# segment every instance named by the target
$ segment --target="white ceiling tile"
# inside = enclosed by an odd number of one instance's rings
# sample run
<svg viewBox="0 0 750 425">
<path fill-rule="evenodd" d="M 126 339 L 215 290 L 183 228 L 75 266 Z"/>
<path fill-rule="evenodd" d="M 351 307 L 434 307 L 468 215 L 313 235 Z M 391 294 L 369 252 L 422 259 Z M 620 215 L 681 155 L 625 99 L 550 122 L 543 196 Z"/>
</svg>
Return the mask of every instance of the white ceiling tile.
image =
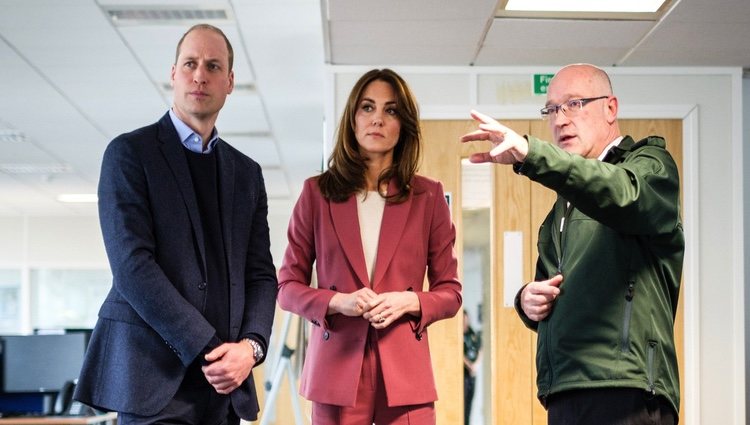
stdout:
<svg viewBox="0 0 750 425">
<path fill-rule="evenodd" d="M 474 64 L 487 66 L 518 65 L 552 65 L 557 66 L 577 62 L 584 62 L 604 66 L 612 65 L 646 34 L 653 25 L 650 21 L 607 21 L 520 19 L 499 18 L 494 20 L 482 48 Z M 607 35 L 617 33 L 617 38 Z"/>
<path fill-rule="evenodd" d="M 250 132 L 258 133 L 270 131 L 260 97 L 256 94 L 240 93 L 236 92 L 228 96 L 224 106 L 220 112 L 216 125 L 219 132 L 235 133 Z"/>
<path fill-rule="evenodd" d="M 694 27 L 698 35 L 715 24 L 738 23 L 743 23 L 750 24 L 750 4 L 745 0 L 723 0 L 719 3 L 710 1 L 692 1 L 688 2 L 682 1 L 668 16 L 663 23 L 682 23 L 691 22 L 699 27 Z M 726 34 L 732 34 L 732 31 L 725 31 Z"/>
<path fill-rule="evenodd" d="M 333 50 L 341 46 L 353 45 L 362 46 L 372 46 L 369 52 L 373 59 L 371 63 L 380 63 L 379 57 L 391 50 L 396 51 L 401 49 L 404 45 L 431 46 L 462 46 L 470 50 L 479 42 L 486 20 L 461 20 L 454 19 L 439 21 L 401 21 L 395 20 L 372 22 L 344 21 L 331 22 L 330 29 Z"/>
<path fill-rule="evenodd" d="M 375 67 L 390 66 L 394 64 L 405 65 L 434 65 L 438 63 L 447 66 L 471 65 L 475 53 L 473 49 L 469 49 L 465 46 L 432 46 L 428 48 L 424 46 L 404 43 L 396 49 L 381 52 L 374 56 L 372 52 L 377 49 L 374 45 L 341 45 L 333 49 L 332 63 L 338 65 L 371 65 Z"/>
<path fill-rule="evenodd" d="M 160 84 L 169 84 L 171 68 L 175 61 L 176 47 L 180 39 L 188 28 L 183 25 L 143 25 L 141 26 L 123 26 L 118 28 L 124 40 L 146 69 L 151 79 Z M 235 82 L 239 84 L 250 84 L 254 82 L 254 78 L 249 60 L 242 46 L 242 40 L 235 25 L 224 25 L 220 27 L 233 46 Z"/>
<path fill-rule="evenodd" d="M 236 2 L 234 8 L 248 53 L 252 59 L 259 92 L 263 98 L 282 164 L 285 183 L 283 189 L 287 195 L 295 199 L 303 180 L 320 170 L 323 141 L 323 102 L 326 97 L 324 89 L 324 53 L 320 4 L 316 1 L 302 0 L 279 0 L 271 2 L 261 0 Z M 267 175 L 266 184 L 270 181 Z"/>
<path fill-rule="evenodd" d="M 148 25 L 146 26 L 120 26 L 118 30 L 126 44 L 143 66 L 151 79 L 158 83 L 170 83 L 171 68 L 174 63 L 177 43 L 187 29 L 183 26 Z"/>
<path fill-rule="evenodd" d="M 287 198 L 290 196 L 289 185 L 286 176 L 282 170 L 277 168 L 263 168 L 263 176 L 268 198 Z"/>
<path fill-rule="evenodd" d="M 600 66 L 609 66 L 626 53 L 626 49 L 614 50 L 610 48 L 589 48 L 584 51 L 572 48 L 525 49 L 526 48 L 502 48 L 494 46 L 485 46 L 477 57 L 475 65 L 486 66 L 525 65 L 561 66 L 571 63 L 589 63 Z"/>
<path fill-rule="evenodd" d="M 283 106 L 312 103 L 319 106 L 322 116 L 322 108 L 324 69 L 322 26 L 319 7 L 316 2 L 279 0 L 272 2 L 242 2 L 235 5 L 236 18 L 243 23 L 240 27 L 248 53 L 253 60 L 254 69 L 258 77 L 258 90 L 263 95 L 266 105 Z"/>
<path fill-rule="evenodd" d="M 412 0 L 408 1 L 396 0 L 383 0 L 376 2 L 353 2 L 349 0 L 328 0 L 328 16 L 331 21 L 369 21 L 378 22 L 402 19 L 409 20 L 433 21 L 455 19 L 469 19 L 476 18 L 485 19 L 493 13 L 497 2 L 496 0 L 465 0 L 461 1 L 451 0 Z"/>
<path fill-rule="evenodd" d="M 712 25 L 705 25 L 700 31 L 696 31 L 695 23 L 672 22 L 663 24 L 631 54 L 623 64 L 632 66 L 641 65 L 646 66 L 657 61 L 661 64 L 677 66 L 687 63 L 702 66 L 718 66 L 716 65 L 748 67 L 750 55 L 750 42 L 734 42 L 734 40 L 750 40 L 750 18 L 748 22 L 740 23 L 733 21 Z M 674 45 L 684 45 L 690 47 L 683 49 L 674 49 Z"/>
<path fill-rule="evenodd" d="M 516 49 L 526 48 L 547 50 L 561 48 L 576 48 L 583 53 L 589 48 L 626 48 L 631 46 L 639 40 L 650 30 L 654 23 L 649 21 L 616 21 L 517 19 L 498 18 L 493 21 L 484 43 L 487 46 Z M 610 36 L 617 33 L 617 37 Z"/>
<path fill-rule="evenodd" d="M 263 167 L 278 167 L 282 165 L 278 154 L 278 149 L 273 139 L 267 138 L 252 137 L 236 135 L 230 135 L 223 139 L 237 149 L 257 162 Z"/>
</svg>

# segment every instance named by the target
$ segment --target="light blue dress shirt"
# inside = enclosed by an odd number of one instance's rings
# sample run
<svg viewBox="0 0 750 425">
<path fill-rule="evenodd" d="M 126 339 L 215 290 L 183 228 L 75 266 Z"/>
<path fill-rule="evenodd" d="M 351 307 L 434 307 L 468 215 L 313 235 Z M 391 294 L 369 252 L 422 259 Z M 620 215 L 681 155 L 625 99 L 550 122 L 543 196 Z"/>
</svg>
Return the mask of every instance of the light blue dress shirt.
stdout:
<svg viewBox="0 0 750 425">
<path fill-rule="evenodd" d="M 184 147 L 191 151 L 196 153 L 207 154 L 211 153 L 219 138 L 218 133 L 215 127 L 212 131 L 211 137 L 205 150 L 203 150 L 203 138 L 176 116 L 176 115 L 170 107 L 169 115 Z"/>
</svg>

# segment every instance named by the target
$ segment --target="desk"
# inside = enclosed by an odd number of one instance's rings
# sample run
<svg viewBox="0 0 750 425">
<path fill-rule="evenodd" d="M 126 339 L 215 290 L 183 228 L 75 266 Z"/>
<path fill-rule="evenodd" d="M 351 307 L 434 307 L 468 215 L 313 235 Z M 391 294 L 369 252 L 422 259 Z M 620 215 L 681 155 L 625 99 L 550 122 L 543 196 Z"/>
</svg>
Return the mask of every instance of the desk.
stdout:
<svg viewBox="0 0 750 425">
<path fill-rule="evenodd" d="M 27 417 L 20 417 L 0 418 L 0 425 L 66 425 L 89 424 L 99 424 L 101 423 L 109 425 L 116 423 L 117 412 L 110 412 L 105 414 L 92 416 L 80 416 L 82 417 L 71 416 L 67 417 L 63 416 L 49 416 Z"/>
</svg>

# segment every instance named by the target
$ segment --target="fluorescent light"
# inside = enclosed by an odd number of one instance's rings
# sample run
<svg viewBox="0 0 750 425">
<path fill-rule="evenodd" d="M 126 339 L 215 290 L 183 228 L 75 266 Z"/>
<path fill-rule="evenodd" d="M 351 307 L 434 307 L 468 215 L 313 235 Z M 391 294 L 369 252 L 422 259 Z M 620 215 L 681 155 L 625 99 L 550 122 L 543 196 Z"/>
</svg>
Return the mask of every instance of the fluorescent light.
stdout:
<svg viewBox="0 0 750 425">
<path fill-rule="evenodd" d="M 257 92 L 256 84 L 252 83 L 235 83 L 233 87 L 232 93 L 234 94 L 238 93 L 245 94 L 252 94 Z M 161 87 L 164 92 L 172 92 L 173 88 L 170 81 L 161 83 Z"/>
<path fill-rule="evenodd" d="M 505 9 L 509 11 L 533 11 L 556 12 L 615 12 L 638 13 L 652 13 L 657 11 L 664 4 L 666 0 L 559 0 L 508 0 Z"/>
<path fill-rule="evenodd" d="M 59 202 L 70 203 L 96 203 L 98 199 L 97 194 L 61 194 L 56 197 Z"/>
<path fill-rule="evenodd" d="M 18 163 L 0 163 L 0 172 L 8 174 L 60 174 L 72 172 L 72 167 L 67 164 L 40 164 Z"/>
<path fill-rule="evenodd" d="M 18 143 L 22 142 L 26 140 L 26 138 L 23 132 L 14 129 L 0 128 L 0 143 Z"/>
</svg>

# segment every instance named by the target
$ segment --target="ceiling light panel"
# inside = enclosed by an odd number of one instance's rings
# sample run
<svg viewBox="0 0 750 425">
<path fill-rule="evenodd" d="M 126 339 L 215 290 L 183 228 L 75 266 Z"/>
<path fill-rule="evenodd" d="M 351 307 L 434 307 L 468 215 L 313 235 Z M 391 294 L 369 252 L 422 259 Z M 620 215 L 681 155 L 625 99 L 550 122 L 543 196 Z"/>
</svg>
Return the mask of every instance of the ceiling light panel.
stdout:
<svg viewBox="0 0 750 425">
<path fill-rule="evenodd" d="M 508 0 L 504 10 L 532 11 L 569 12 L 611 12 L 652 13 L 657 11 L 666 0 L 608 0 L 606 1 L 596 0 Z"/>
<path fill-rule="evenodd" d="M 545 18 L 580 19 L 642 20 L 656 20 L 666 11 L 673 0 L 609 0 L 605 1 L 597 0 L 508 0 L 499 2 L 495 17 L 522 17 Z"/>
<path fill-rule="evenodd" d="M 116 26 L 153 24 L 157 25 L 170 24 L 187 24 L 195 22 L 205 22 L 215 24 L 225 23 L 234 20 L 231 9 L 224 7 L 218 7 L 211 5 L 202 5 L 198 6 L 188 5 L 103 5 L 102 8 Z"/>
<path fill-rule="evenodd" d="M 0 144 L 11 143 L 22 143 L 26 141 L 26 137 L 24 133 L 19 130 L 12 129 L 8 128 L 0 128 Z"/>
<path fill-rule="evenodd" d="M 0 163 L 0 172 L 8 174 L 60 174 L 72 172 L 72 168 L 66 164 L 35 164 L 13 163 Z"/>
</svg>

